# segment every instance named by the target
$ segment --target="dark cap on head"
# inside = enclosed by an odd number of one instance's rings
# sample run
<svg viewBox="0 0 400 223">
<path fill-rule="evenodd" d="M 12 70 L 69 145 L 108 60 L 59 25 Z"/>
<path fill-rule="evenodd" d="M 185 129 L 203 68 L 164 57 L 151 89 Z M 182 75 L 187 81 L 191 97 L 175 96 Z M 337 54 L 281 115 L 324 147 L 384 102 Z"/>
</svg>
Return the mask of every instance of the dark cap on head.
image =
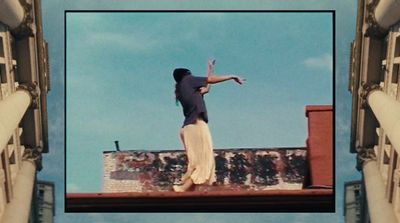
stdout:
<svg viewBox="0 0 400 223">
<path fill-rule="evenodd" d="M 191 75 L 191 71 L 185 68 L 176 68 L 173 73 L 173 76 L 176 82 L 178 83 L 182 80 L 184 76 L 189 75 Z"/>
</svg>

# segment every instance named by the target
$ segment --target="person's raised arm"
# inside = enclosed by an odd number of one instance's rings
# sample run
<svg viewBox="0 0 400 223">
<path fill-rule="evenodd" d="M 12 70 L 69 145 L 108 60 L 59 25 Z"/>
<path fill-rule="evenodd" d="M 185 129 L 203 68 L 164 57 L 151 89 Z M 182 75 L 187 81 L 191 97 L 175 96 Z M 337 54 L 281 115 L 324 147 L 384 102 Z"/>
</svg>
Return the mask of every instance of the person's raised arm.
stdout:
<svg viewBox="0 0 400 223">
<path fill-rule="evenodd" d="M 213 74 L 214 70 L 215 60 L 211 60 L 211 58 L 208 62 L 207 71 L 207 78 L 211 76 Z M 205 86 L 207 87 L 201 87 L 200 89 L 200 93 L 203 95 L 209 92 L 210 88 L 210 84 L 209 83 Z"/>
<path fill-rule="evenodd" d="M 244 84 L 242 83 L 246 80 L 239 77 L 240 76 L 231 75 L 227 75 L 217 76 L 212 74 L 211 76 L 208 76 L 207 82 L 211 84 L 214 84 L 230 80 L 233 80 L 239 84 Z"/>
<path fill-rule="evenodd" d="M 233 80 L 239 84 L 244 84 L 242 83 L 246 80 L 239 77 L 240 76 L 232 75 L 222 75 L 218 76 L 214 75 L 213 69 L 215 62 L 215 60 L 209 60 L 208 64 L 207 81 L 210 84 L 214 84 L 222 82 L 229 80 Z"/>
</svg>

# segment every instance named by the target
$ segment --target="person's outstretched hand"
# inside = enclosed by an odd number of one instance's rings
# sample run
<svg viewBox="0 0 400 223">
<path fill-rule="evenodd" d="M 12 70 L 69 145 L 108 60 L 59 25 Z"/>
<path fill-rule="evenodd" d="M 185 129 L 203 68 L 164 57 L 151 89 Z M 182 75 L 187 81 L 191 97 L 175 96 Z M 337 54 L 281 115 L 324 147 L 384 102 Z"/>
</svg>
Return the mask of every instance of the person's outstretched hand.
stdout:
<svg viewBox="0 0 400 223">
<path fill-rule="evenodd" d="M 238 76 L 232 76 L 232 79 L 237 83 L 241 85 L 243 84 L 246 79 L 244 79 Z"/>
</svg>

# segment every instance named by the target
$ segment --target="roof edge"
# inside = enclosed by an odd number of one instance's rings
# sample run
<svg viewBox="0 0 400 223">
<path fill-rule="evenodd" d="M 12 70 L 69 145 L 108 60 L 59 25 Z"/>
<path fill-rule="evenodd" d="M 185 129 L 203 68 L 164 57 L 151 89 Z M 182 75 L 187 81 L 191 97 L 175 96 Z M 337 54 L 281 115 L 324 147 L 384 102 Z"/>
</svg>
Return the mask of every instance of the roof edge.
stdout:
<svg viewBox="0 0 400 223">
<path fill-rule="evenodd" d="M 223 149 L 218 148 L 214 148 L 214 151 L 233 150 L 238 150 L 236 151 L 245 150 L 259 150 L 263 149 L 280 150 L 307 150 L 307 147 L 301 146 L 303 147 L 273 147 L 267 148 L 269 147 L 251 148 L 221 148 Z M 156 150 L 134 149 L 130 149 L 128 150 L 123 150 L 119 151 L 113 150 L 105 150 L 104 149 L 103 154 L 119 152 L 178 152 L 185 151 L 182 149 L 176 149 L 160 150 Z"/>
</svg>

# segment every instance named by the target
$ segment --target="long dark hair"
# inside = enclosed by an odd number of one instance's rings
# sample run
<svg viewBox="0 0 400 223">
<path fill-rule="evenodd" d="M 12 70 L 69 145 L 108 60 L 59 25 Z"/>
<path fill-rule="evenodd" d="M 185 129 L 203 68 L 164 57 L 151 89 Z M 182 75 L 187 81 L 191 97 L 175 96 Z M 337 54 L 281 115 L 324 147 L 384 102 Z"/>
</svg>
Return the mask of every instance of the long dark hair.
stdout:
<svg viewBox="0 0 400 223">
<path fill-rule="evenodd" d="M 175 95 L 176 105 L 178 105 L 179 97 L 180 96 L 178 90 L 178 86 L 182 79 L 187 75 L 191 75 L 191 71 L 185 68 L 176 68 L 173 72 L 173 76 L 176 82 L 175 87 Z"/>
</svg>

